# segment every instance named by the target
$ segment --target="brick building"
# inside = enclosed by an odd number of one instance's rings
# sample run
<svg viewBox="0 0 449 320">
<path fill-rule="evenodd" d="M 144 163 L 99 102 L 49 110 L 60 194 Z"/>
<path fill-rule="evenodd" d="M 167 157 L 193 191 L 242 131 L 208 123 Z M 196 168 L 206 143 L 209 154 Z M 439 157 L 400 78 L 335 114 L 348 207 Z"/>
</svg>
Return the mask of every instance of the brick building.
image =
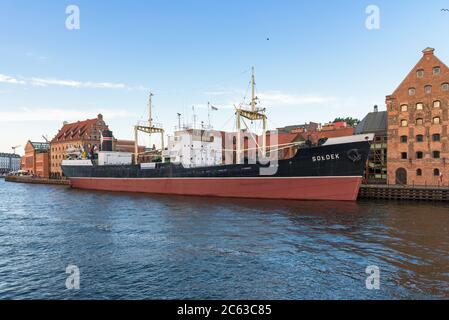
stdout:
<svg viewBox="0 0 449 320">
<path fill-rule="evenodd" d="M 43 142 L 34 142 L 28 141 L 25 147 L 25 154 L 21 160 L 21 169 L 26 171 L 32 175 L 44 178 L 48 178 L 50 173 L 50 147 L 49 143 Z"/>
<path fill-rule="evenodd" d="M 426 48 L 421 59 L 398 87 L 393 94 L 386 97 L 386 101 L 388 116 L 388 180 L 389 184 L 421 185 L 436 186 L 449 184 L 449 167 L 447 162 L 449 157 L 448 120 L 449 86 L 449 68 L 434 55 L 434 49 Z"/>
<path fill-rule="evenodd" d="M 67 150 L 73 148 L 79 148 L 83 147 L 85 150 L 89 150 L 89 146 L 95 146 L 100 147 L 101 132 L 105 130 L 109 130 L 103 119 L 103 117 L 100 113 L 97 118 L 73 123 L 65 123 L 58 133 L 53 139 L 50 144 L 51 153 L 50 162 L 50 174 L 52 178 L 58 178 L 63 176 L 61 167 L 61 163 L 66 157 Z"/>
</svg>

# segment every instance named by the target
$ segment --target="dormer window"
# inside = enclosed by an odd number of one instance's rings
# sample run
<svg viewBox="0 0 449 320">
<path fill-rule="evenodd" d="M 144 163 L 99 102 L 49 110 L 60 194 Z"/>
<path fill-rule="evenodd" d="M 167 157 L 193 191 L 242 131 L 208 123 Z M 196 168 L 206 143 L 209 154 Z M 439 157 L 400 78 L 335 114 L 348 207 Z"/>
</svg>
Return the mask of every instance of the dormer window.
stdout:
<svg viewBox="0 0 449 320">
<path fill-rule="evenodd" d="M 423 110 L 423 103 L 417 103 L 416 106 L 416 110 Z"/>
<path fill-rule="evenodd" d="M 419 78 L 423 78 L 424 76 L 424 71 L 425 70 L 421 69 L 417 71 L 417 77 Z"/>
<path fill-rule="evenodd" d="M 426 85 L 424 88 L 424 90 L 426 94 L 430 94 L 432 91 L 432 86 L 430 85 Z"/>
<path fill-rule="evenodd" d="M 408 92 L 410 96 L 412 96 L 416 94 L 416 89 L 414 88 L 409 88 Z"/>
<path fill-rule="evenodd" d="M 440 67 L 438 66 L 437 66 L 433 68 L 433 74 L 436 75 L 440 75 L 441 71 Z"/>
</svg>

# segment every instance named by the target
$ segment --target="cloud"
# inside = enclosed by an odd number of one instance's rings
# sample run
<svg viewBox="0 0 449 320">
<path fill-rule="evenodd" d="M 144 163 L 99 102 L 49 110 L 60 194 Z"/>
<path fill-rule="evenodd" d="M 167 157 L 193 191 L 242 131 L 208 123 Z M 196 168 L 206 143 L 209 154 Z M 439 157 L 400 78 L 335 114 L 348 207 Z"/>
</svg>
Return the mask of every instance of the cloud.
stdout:
<svg viewBox="0 0 449 320">
<path fill-rule="evenodd" d="M 100 109 L 95 112 L 89 111 L 75 111 L 75 110 L 59 109 L 44 108 L 38 109 L 21 108 L 17 111 L 0 111 L 0 122 L 27 122 L 50 121 L 75 121 L 96 118 L 98 113 L 101 113 L 108 120 L 116 118 L 133 118 L 137 117 L 136 115 L 125 111 L 115 111 Z"/>
<path fill-rule="evenodd" d="M 7 75 L 1 74 L 0 75 L 0 83 L 14 84 L 18 84 L 22 85 L 26 84 L 26 82 L 22 80 L 19 80 L 13 77 Z"/>
<path fill-rule="evenodd" d="M 102 89 L 122 89 L 143 91 L 148 89 L 142 86 L 131 86 L 122 83 L 102 82 L 82 81 L 66 79 L 46 78 L 35 77 L 18 79 L 4 74 L 0 74 L 0 83 L 15 84 L 26 85 L 30 85 L 39 87 L 58 86 L 62 87 L 79 88 Z"/>
<path fill-rule="evenodd" d="M 29 81 L 30 84 L 36 86 L 40 86 L 44 87 L 49 86 L 59 86 L 77 88 L 92 88 L 96 89 L 100 88 L 109 89 L 126 89 L 131 88 L 126 85 L 121 83 L 99 82 L 84 82 L 73 80 L 50 79 L 40 78 L 31 78 Z"/>
<path fill-rule="evenodd" d="M 275 107 L 276 106 L 291 106 L 312 105 L 329 103 L 334 102 L 337 100 L 335 97 L 331 97 L 319 95 L 303 95 L 291 94 L 283 93 L 279 91 L 269 91 L 265 92 L 258 93 L 258 97 L 263 104 L 266 105 Z"/>
</svg>

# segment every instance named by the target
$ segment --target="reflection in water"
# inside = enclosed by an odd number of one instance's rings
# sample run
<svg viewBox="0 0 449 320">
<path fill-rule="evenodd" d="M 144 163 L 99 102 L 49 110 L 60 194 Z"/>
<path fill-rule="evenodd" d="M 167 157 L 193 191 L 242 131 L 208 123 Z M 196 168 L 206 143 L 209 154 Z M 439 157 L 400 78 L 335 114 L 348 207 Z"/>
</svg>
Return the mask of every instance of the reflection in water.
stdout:
<svg viewBox="0 0 449 320">
<path fill-rule="evenodd" d="M 308 202 L 209 198 L 94 192 L 47 186 L 18 185 L 0 182 L 0 298 L 56 298 L 159 299 L 176 298 L 217 299 L 375 299 L 432 298 L 449 297 L 448 281 L 449 277 L 449 205 L 443 204 L 384 202 Z M 68 264 L 79 265 L 81 272 L 81 290 L 74 292 L 65 289 L 65 269 Z M 366 268 L 374 264 L 381 269 L 381 291 L 370 291 L 365 288 Z"/>
</svg>

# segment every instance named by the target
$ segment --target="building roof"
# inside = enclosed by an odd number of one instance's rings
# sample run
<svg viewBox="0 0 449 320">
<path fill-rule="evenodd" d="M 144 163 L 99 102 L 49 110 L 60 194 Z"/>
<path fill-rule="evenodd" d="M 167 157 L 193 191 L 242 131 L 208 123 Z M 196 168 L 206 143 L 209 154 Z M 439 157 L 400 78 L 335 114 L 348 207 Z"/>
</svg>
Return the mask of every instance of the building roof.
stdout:
<svg viewBox="0 0 449 320">
<path fill-rule="evenodd" d="M 73 123 L 65 123 L 58 133 L 53 139 L 52 142 L 74 140 L 79 140 L 89 132 L 87 131 L 93 127 L 96 124 L 98 120 L 102 120 L 102 115 L 100 114 L 98 118 L 83 120 L 85 121 L 80 121 Z"/>
<path fill-rule="evenodd" d="M 355 132 L 357 134 L 371 133 L 382 132 L 387 132 L 387 111 L 382 111 L 380 112 L 370 112 L 357 126 Z"/>
<path fill-rule="evenodd" d="M 50 148 L 50 144 L 46 142 L 31 142 L 30 140 L 30 143 L 32 146 L 34 150 L 39 151 L 48 151 Z"/>
<path fill-rule="evenodd" d="M 6 153 L 0 153 L 0 157 L 13 158 L 20 158 L 20 155 L 16 154 Z"/>
</svg>

